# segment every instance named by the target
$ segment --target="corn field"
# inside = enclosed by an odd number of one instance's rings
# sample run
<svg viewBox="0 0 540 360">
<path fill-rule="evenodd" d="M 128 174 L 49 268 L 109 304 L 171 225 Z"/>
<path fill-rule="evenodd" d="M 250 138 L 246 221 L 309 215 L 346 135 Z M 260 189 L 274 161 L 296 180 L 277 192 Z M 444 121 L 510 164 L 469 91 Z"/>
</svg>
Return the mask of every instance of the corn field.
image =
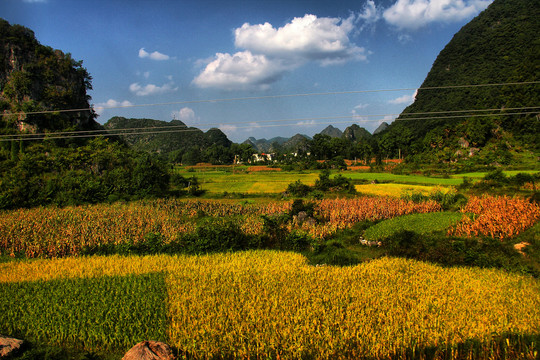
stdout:
<svg viewBox="0 0 540 360">
<path fill-rule="evenodd" d="M 471 197 L 466 206 L 460 210 L 464 215 L 460 223 L 449 231 L 449 234 L 460 236 L 489 236 L 493 238 L 502 239 L 514 236 L 535 224 L 540 218 L 540 207 L 537 203 L 532 203 L 524 199 L 505 196 L 498 197 L 494 196 L 484 196 L 480 197 Z"/>
<path fill-rule="evenodd" d="M 146 234 L 159 233 L 167 244 L 176 241 L 183 235 L 194 232 L 197 218 L 204 216 L 219 218 L 234 217 L 245 234 L 260 235 L 263 231 L 263 222 L 261 215 L 271 216 L 290 212 L 292 203 L 288 201 L 276 201 L 265 203 L 244 204 L 219 200 L 195 200 L 162 199 L 129 203 L 103 204 L 61 208 L 45 207 L 1 212 L 0 220 L 0 253 L 15 256 L 21 254 L 29 258 L 75 256 L 83 254 L 85 249 L 107 245 L 137 244 L 144 240 Z M 304 231 L 316 239 L 322 239 L 359 221 L 384 219 L 411 213 L 440 211 L 440 207 L 436 202 L 430 201 L 421 204 L 389 197 L 374 198 L 368 197 L 350 199 L 321 200 L 315 203 L 316 214 L 325 221 L 316 225 L 292 223 L 288 225 L 288 231 L 297 230 Z"/>
</svg>

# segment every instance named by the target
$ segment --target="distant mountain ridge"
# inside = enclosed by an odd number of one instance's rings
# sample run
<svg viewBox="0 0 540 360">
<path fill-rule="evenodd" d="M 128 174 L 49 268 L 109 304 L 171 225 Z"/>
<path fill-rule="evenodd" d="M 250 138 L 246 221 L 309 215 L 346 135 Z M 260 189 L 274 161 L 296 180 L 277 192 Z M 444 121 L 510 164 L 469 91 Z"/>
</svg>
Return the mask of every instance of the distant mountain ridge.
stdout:
<svg viewBox="0 0 540 360">
<path fill-rule="evenodd" d="M 304 141 L 311 139 L 307 135 L 297 134 L 290 138 L 280 137 L 276 137 L 269 139 L 257 139 L 253 137 L 248 138 L 243 144 L 250 144 L 254 149 L 256 151 L 260 153 L 270 153 L 278 151 L 295 151 L 297 147 Z"/>
<path fill-rule="evenodd" d="M 343 132 L 339 129 L 331 125 L 329 125 L 323 130 L 322 130 L 320 134 L 325 135 L 327 135 L 333 138 L 340 138 L 343 136 Z"/>
<path fill-rule="evenodd" d="M 252 145 L 257 152 L 270 153 L 279 150 L 283 152 L 297 152 L 298 150 L 307 151 L 308 149 L 307 142 L 313 139 L 307 135 L 297 134 L 290 138 L 278 137 L 268 139 L 257 139 L 253 137 L 248 138 L 244 143 Z M 352 143 L 356 143 L 364 141 L 368 141 L 372 138 L 372 134 L 364 128 L 356 124 L 352 124 L 343 131 L 331 125 L 322 130 L 319 134 L 328 136 L 332 138 L 339 138 L 347 140 Z"/>
<path fill-rule="evenodd" d="M 181 120 L 164 121 L 151 119 L 129 118 L 119 117 L 117 116 L 110 119 L 104 124 L 104 128 L 108 130 L 110 134 L 119 134 L 118 129 L 136 129 L 131 135 L 129 131 L 122 130 L 120 138 L 135 149 L 138 150 L 152 153 L 165 154 L 175 151 L 183 151 L 194 148 L 206 148 L 213 145 L 226 147 L 230 147 L 232 143 L 222 131 L 216 128 L 209 129 L 206 133 L 199 129 L 194 127 L 188 127 Z"/>
</svg>

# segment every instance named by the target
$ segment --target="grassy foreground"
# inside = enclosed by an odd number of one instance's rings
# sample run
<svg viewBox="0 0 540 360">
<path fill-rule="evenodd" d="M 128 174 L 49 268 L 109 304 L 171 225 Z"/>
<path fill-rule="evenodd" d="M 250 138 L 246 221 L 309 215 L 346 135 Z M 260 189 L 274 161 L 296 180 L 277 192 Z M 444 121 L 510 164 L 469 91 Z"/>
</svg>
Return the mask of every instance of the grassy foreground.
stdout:
<svg viewBox="0 0 540 360">
<path fill-rule="evenodd" d="M 100 256 L 0 263 L 0 332 L 11 332 L 28 339 L 98 351 L 110 349 L 124 350 L 149 336 L 166 341 L 178 349 L 181 356 L 198 359 L 215 358 L 299 358 L 311 359 L 402 358 L 537 358 L 538 351 L 537 337 L 540 333 L 540 282 L 536 279 L 494 270 L 471 268 L 445 268 L 412 260 L 383 258 L 352 267 L 309 266 L 303 256 L 293 253 L 273 251 L 250 251 L 246 252 L 196 256 Z M 55 300 L 67 292 L 77 294 L 60 304 Z M 114 299 L 115 307 L 109 307 L 110 299 Z M 118 295 L 108 293 L 114 288 Z"/>
</svg>

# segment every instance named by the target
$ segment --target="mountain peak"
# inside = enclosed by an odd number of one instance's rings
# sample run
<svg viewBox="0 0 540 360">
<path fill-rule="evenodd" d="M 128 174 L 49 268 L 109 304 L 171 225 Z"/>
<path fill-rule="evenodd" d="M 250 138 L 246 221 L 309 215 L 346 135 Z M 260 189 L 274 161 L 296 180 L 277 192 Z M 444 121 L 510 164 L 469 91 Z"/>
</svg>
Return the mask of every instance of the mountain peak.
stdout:
<svg viewBox="0 0 540 360">
<path fill-rule="evenodd" d="M 342 136 L 343 134 L 343 132 L 339 129 L 331 125 L 329 125 L 319 134 L 326 135 L 327 135 L 331 137 L 338 138 Z"/>
</svg>

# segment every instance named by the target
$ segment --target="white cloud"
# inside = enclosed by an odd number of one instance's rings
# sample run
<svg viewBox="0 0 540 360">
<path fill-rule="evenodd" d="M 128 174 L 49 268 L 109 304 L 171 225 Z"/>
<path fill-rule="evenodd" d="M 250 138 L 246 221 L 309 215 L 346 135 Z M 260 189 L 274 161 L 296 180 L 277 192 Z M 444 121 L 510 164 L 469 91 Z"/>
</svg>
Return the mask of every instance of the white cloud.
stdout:
<svg viewBox="0 0 540 360">
<path fill-rule="evenodd" d="M 402 33 L 398 35 L 398 41 L 403 44 L 405 44 L 409 42 L 413 39 L 411 35 L 403 33 Z"/>
<path fill-rule="evenodd" d="M 430 23 L 437 22 L 453 22 L 471 18 L 487 7 L 493 0 L 399 0 L 393 5 L 384 11 L 383 16 L 387 22 L 401 29 L 412 30 L 416 30 Z"/>
<path fill-rule="evenodd" d="M 49 0 L 22 0 L 23 2 L 28 3 L 45 3 Z"/>
<path fill-rule="evenodd" d="M 360 104 L 356 106 L 355 106 L 351 112 L 351 114 L 353 121 L 360 122 L 367 122 L 369 121 L 369 117 L 364 115 L 359 114 L 358 111 L 366 108 L 370 105 L 368 104 Z"/>
<path fill-rule="evenodd" d="M 179 120 L 185 123 L 194 124 L 199 122 L 200 118 L 196 116 L 194 110 L 188 107 L 184 107 L 178 111 L 173 111 L 171 115 L 172 116 L 178 120 Z"/>
<path fill-rule="evenodd" d="M 159 61 L 168 60 L 170 59 L 170 56 L 163 54 L 157 51 L 151 52 L 153 53 L 148 53 L 144 48 L 140 48 L 138 56 L 141 58 L 150 58 L 150 59 Z"/>
<path fill-rule="evenodd" d="M 217 53 L 214 58 L 210 59 L 199 60 L 196 64 L 205 66 L 199 75 L 193 80 L 193 84 L 202 88 L 215 87 L 229 90 L 242 89 L 267 89 L 271 83 L 278 81 L 285 74 L 311 61 L 315 61 L 324 66 L 337 64 L 355 60 L 366 60 L 368 52 L 352 43 L 349 38 L 349 34 L 354 28 L 354 15 L 347 19 L 335 18 L 319 18 L 314 15 L 306 15 L 301 18 L 295 18 L 289 23 L 277 29 L 269 23 L 254 25 L 246 23 L 235 30 L 235 47 L 245 49 L 232 55 L 228 53 Z"/>
<path fill-rule="evenodd" d="M 138 96 L 143 96 L 161 94 L 177 91 L 178 87 L 174 87 L 173 82 L 162 85 L 164 86 L 158 86 L 153 84 L 149 84 L 142 86 L 138 83 L 133 83 L 129 86 L 129 90 L 133 93 Z"/>
<path fill-rule="evenodd" d="M 410 104 L 414 102 L 415 101 L 418 90 L 416 90 L 413 94 L 409 95 L 404 95 L 395 99 L 389 101 L 390 104 Z"/>
<path fill-rule="evenodd" d="M 359 14 L 358 13 L 358 17 L 366 21 L 373 22 L 373 21 L 377 21 L 380 17 L 380 12 L 377 8 L 373 0 L 369 0 L 364 4 L 363 13 Z"/>
<path fill-rule="evenodd" d="M 354 107 L 355 110 L 359 110 L 367 108 L 370 105 L 368 104 L 360 104 Z"/>
<path fill-rule="evenodd" d="M 376 6 L 373 0 L 369 0 L 364 4 L 363 11 L 357 15 L 358 20 L 362 20 L 363 24 L 360 27 L 360 31 L 368 27 L 374 29 L 374 25 L 381 17 L 382 10 Z"/>
<path fill-rule="evenodd" d="M 109 99 L 108 101 L 103 103 L 99 103 L 94 106 L 94 110 L 95 110 L 97 114 L 101 115 L 105 109 L 116 108 L 129 107 L 134 105 L 129 101 L 127 100 L 122 101 L 118 101 L 113 99 Z"/>
<path fill-rule="evenodd" d="M 218 53 L 213 61 L 208 64 L 205 68 L 193 81 L 194 84 L 202 88 L 215 87 L 231 90 L 237 89 L 256 88 L 263 89 L 267 88 L 269 84 L 274 82 L 281 78 L 283 74 L 296 66 L 291 64 L 287 65 L 278 59 L 270 59 L 263 55 L 254 54 L 249 51 L 242 51 L 232 55 L 225 53 Z"/>
<path fill-rule="evenodd" d="M 218 128 L 223 132 L 228 135 L 229 134 L 237 132 L 237 126 L 228 124 L 220 124 Z"/>
<path fill-rule="evenodd" d="M 235 47 L 247 49 L 252 52 L 282 59 L 290 59 L 298 61 L 305 60 L 316 60 L 326 65 L 328 64 L 353 60 L 366 60 L 365 50 L 351 43 L 348 35 L 354 28 L 354 20 L 352 16 L 347 19 L 323 17 L 319 18 L 314 15 L 307 14 L 301 18 L 295 18 L 289 23 L 277 29 L 268 23 L 253 25 L 246 23 L 235 30 Z"/>
</svg>

